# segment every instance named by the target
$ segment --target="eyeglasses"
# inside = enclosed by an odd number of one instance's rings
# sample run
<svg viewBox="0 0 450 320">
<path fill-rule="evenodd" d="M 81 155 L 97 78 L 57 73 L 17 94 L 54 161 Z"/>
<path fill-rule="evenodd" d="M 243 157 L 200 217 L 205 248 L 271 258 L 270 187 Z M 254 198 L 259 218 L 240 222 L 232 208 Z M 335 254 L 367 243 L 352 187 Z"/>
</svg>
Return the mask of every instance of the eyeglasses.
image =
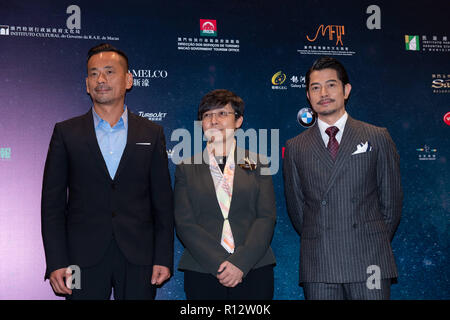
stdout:
<svg viewBox="0 0 450 320">
<path fill-rule="evenodd" d="M 237 112 L 233 112 L 222 111 L 218 112 L 214 112 L 204 113 L 202 116 L 202 120 L 212 120 L 213 116 L 214 115 L 215 115 L 220 119 L 224 119 L 228 117 L 228 115 L 233 114 L 235 114 L 237 117 Z"/>
</svg>

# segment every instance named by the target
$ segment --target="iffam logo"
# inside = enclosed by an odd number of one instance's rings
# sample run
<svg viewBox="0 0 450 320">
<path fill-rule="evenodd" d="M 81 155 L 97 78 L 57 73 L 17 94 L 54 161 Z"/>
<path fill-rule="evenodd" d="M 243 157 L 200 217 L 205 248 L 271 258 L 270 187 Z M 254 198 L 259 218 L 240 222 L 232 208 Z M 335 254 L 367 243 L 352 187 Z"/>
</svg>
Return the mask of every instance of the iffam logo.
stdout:
<svg viewBox="0 0 450 320">
<path fill-rule="evenodd" d="M 420 51 L 419 36 L 417 35 L 405 35 L 405 46 L 407 51 Z"/>
<path fill-rule="evenodd" d="M 282 71 L 278 71 L 278 72 L 274 74 L 271 80 L 272 84 L 277 86 L 281 85 L 285 82 L 286 78 L 286 76 Z"/>
<path fill-rule="evenodd" d="M 216 20 L 204 19 L 200 19 L 200 35 L 203 36 L 217 36 L 217 25 Z"/>
<path fill-rule="evenodd" d="M 328 40 L 332 41 L 336 36 L 336 41 L 335 45 L 338 45 L 339 42 L 342 46 L 343 45 L 342 38 L 343 35 L 345 35 L 345 29 L 343 25 L 328 25 L 326 26 L 322 24 L 318 28 L 313 38 L 311 38 L 307 35 L 306 37 L 309 42 L 315 42 L 319 35 L 319 31 L 322 37 L 324 37 L 328 32 Z"/>
<path fill-rule="evenodd" d="M 4 25 L 0 25 L 0 35 L 4 36 L 5 35 L 9 35 L 9 26 Z"/>
</svg>

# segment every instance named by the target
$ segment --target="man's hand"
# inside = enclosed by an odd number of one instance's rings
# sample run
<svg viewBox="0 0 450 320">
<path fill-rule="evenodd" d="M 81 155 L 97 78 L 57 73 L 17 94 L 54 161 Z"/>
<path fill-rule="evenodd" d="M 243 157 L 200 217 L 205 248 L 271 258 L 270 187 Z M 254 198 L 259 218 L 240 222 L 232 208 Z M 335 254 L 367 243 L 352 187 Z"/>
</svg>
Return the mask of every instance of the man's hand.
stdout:
<svg viewBox="0 0 450 320">
<path fill-rule="evenodd" d="M 51 286 L 56 294 L 67 294 L 71 295 L 73 291 L 66 286 L 66 281 L 63 279 L 66 278 L 71 277 L 72 273 L 70 269 L 69 268 L 63 268 L 55 270 L 51 273 L 49 278 Z"/>
<path fill-rule="evenodd" d="M 225 261 L 219 266 L 217 278 L 221 284 L 227 287 L 234 287 L 240 283 L 242 282 L 243 272 L 237 267 L 228 261 Z"/>
<path fill-rule="evenodd" d="M 151 283 L 153 285 L 160 285 L 168 279 L 169 279 L 171 275 L 170 272 L 169 268 L 165 267 L 166 266 L 154 265 L 153 268 Z"/>
</svg>

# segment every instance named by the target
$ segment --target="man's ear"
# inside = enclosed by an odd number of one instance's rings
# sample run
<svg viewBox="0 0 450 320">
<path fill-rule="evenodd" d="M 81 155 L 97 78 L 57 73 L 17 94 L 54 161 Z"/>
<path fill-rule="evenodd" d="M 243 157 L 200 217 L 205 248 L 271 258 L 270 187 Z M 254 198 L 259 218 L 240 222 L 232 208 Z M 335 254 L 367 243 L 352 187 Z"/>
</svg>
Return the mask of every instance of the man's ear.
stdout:
<svg viewBox="0 0 450 320">
<path fill-rule="evenodd" d="M 344 98 L 347 99 L 348 99 L 349 96 L 352 88 L 353 87 L 349 84 L 351 83 L 347 83 L 344 87 Z"/>
<path fill-rule="evenodd" d="M 133 85 L 133 77 L 131 73 L 129 72 L 127 72 L 126 79 L 126 88 L 127 90 L 131 88 Z"/>
</svg>

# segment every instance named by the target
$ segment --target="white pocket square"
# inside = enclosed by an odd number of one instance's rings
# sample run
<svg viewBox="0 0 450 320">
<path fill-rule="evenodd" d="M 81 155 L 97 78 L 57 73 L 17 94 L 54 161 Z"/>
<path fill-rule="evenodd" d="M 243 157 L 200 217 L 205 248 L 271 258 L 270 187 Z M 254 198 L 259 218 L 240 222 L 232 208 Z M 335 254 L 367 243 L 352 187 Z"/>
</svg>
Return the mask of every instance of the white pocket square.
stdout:
<svg viewBox="0 0 450 320">
<path fill-rule="evenodd" d="M 364 142 L 366 143 L 362 143 L 362 142 L 355 147 L 357 147 L 356 151 L 355 151 L 351 154 L 354 155 L 367 152 L 370 151 L 372 151 L 372 147 L 369 141 Z"/>
<path fill-rule="evenodd" d="M 139 142 L 135 144 L 138 145 L 148 145 L 148 146 L 152 144 L 149 142 Z"/>
</svg>

